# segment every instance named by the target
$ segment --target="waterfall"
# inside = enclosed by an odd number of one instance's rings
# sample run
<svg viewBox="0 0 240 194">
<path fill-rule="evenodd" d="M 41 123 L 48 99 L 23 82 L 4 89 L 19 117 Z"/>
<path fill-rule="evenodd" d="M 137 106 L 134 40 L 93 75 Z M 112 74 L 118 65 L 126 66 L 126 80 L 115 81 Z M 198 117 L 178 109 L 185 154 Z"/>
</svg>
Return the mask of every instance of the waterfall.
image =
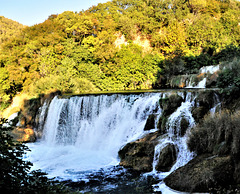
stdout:
<svg viewBox="0 0 240 194">
<path fill-rule="evenodd" d="M 190 80 L 186 83 L 186 88 L 206 88 L 207 79 L 206 76 L 208 74 L 213 74 L 218 71 L 220 70 L 220 66 L 218 65 L 214 66 L 205 66 L 201 68 L 200 67 L 199 74 L 199 75 L 204 74 L 205 74 L 205 77 L 198 83 L 194 83 L 193 80 L 194 75 L 190 76 Z M 194 86 L 195 85 L 197 86 Z"/>
<path fill-rule="evenodd" d="M 42 138 L 37 143 L 29 144 L 29 148 L 33 151 L 28 153 L 26 157 L 34 164 L 33 169 L 41 169 L 47 172 L 50 177 L 58 177 L 62 179 L 80 180 L 81 174 L 91 171 L 119 164 L 118 153 L 119 149 L 127 143 L 141 137 L 148 132 L 143 131 L 147 119 L 150 114 L 159 114 L 158 101 L 162 93 L 146 93 L 144 94 L 136 94 L 126 95 L 122 94 L 79 96 L 67 98 L 63 98 L 55 97 L 50 104 L 44 126 Z M 42 108 L 42 111 L 46 111 L 46 108 Z M 44 116 L 44 113 L 39 114 Z"/>
<path fill-rule="evenodd" d="M 210 113 L 213 117 L 214 115 L 217 111 L 221 111 L 221 102 L 218 95 L 214 93 L 214 99 L 213 97 L 214 103 L 214 104 L 213 108 L 210 109 Z"/>
<path fill-rule="evenodd" d="M 164 111 L 160 108 L 159 99 L 168 99 L 173 93 L 183 98 L 181 105 L 172 112 L 168 117 L 166 124 L 166 134 L 159 136 L 156 142 L 154 158 L 152 164 L 153 168 L 152 172 L 144 174 L 156 177 L 160 180 L 162 180 L 173 171 L 184 165 L 194 157 L 194 153 L 190 152 L 187 147 L 187 138 L 190 130 L 194 127 L 195 123 L 191 110 L 199 104 L 196 100 L 198 92 L 182 91 L 158 91 L 150 93 L 122 94 L 110 94 L 79 96 L 75 96 L 66 98 L 57 96 L 50 102 L 44 104 L 39 113 L 39 121 L 38 132 L 41 125 L 43 129 L 41 139 L 34 143 L 28 145 L 32 152 L 27 153 L 26 158 L 34 164 L 32 169 L 41 169 L 48 173 L 48 177 L 56 177 L 61 180 L 84 181 L 89 182 L 89 177 L 91 173 L 98 173 L 100 169 L 107 169 L 119 165 L 118 151 L 128 143 L 144 137 L 149 133 L 157 131 L 158 122 Z M 173 164 L 169 172 L 159 172 L 156 169 L 161 151 L 170 144 L 176 148 L 176 160 Z M 144 131 L 147 120 L 151 115 L 155 115 L 155 128 L 148 131 Z M 169 190 L 163 182 L 159 182 L 159 184 L 153 185 L 155 190 L 163 193 L 174 192 Z M 212 100 L 214 100 L 213 107 L 210 111 L 215 111 L 221 101 L 215 93 Z M 185 128 L 182 128 L 182 122 L 185 123 Z"/>
<path fill-rule="evenodd" d="M 212 74 L 218 71 L 219 71 L 220 67 L 221 66 L 218 65 L 214 66 L 205 66 L 200 69 L 200 73 L 208 73 Z"/>
<path fill-rule="evenodd" d="M 186 84 L 188 85 L 184 88 L 206 88 L 206 84 L 207 80 L 205 76 L 205 78 L 202 79 L 204 80 L 202 80 L 195 86 L 192 85 L 196 84 L 192 81 L 193 77 L 192 75 L 190 78 L 190 81 Z"/>
<path fill-rule="evenodd" d="M 185 100 L 181 105 L 175 112 L 171 114 L 166 125 L 168 130 L 166 134 L 160 139 L 158 144 L 155 148 L 155 151 L 153 163 L 153 171 L 149 173 L 146 174 L 146 176 L 151 175 L 159 178 L 159 180 L 163 180 L 165 177 L 178 168 L 184 165 L 188 162 L 194 157 L 194 153 L 190 152 L 187 147 L 187 138 L 188 134 L 195 124 L 195 121 L 191 113 L 191 109 L 194 105 L 195 96 L 192 93 L 188 92 L 185 98 Z M 176 161 L 169 172 L 157 172 L 155 168 L 157 164 L 160 153 L 168 144 L 173 144 L 178 152 Z M 160 191 L 163 193 L 176 193 L 170 189 L 162 182 L 162 181 L 157 184 L 153 185 L 154 189 L 154 191 Z M 184 119 L 188 122 L 188 126 L 184 134 L 181 130 L 181 122 Z"/>
</svg>

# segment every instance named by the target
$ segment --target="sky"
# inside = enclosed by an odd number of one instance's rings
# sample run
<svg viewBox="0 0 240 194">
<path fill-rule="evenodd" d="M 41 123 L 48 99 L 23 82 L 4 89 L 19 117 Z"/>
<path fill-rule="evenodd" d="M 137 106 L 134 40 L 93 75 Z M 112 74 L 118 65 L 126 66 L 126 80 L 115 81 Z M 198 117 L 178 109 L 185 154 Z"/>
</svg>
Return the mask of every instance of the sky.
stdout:
<svg viewBox="0 0 240 194">
<path fill-rule="evenodd" d="M 11 19 L 20 23 L 28 26 L 32 26 L 32 25 L 44 22 L 48 17 L 49 16 L 53 14 L 59 14 L 65 11 L 77 11 L 77 12 L 88 9 L 89 8 L 94 5 L 96 5 L 99 3 L 104 3 L 109 1 L 111 0 L 0 0 L 0 16 L 3 16 L 9 19 Z"/>
</svg>

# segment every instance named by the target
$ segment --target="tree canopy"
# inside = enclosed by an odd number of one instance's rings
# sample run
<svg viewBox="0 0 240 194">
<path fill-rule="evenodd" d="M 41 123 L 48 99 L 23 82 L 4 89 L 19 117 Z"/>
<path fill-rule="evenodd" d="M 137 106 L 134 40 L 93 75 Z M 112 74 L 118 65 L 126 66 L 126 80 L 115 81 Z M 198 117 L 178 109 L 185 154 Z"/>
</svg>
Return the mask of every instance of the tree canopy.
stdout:
<svg viewBox="0 0 240 194">
<path fill-rule="evenodd" d="M 34 94 L 45 92 L 52 89 L 57 89 L 67 92 L 85 92 L 109 90 L 148 89 L 157 83 L 162 84 L 160 78 L 172 74 L 180 74 L 188 72 L 205 65 L 215 64 L 225 59 L 220 55 L 230 47 L 238 49 L 240 40 L 240 2 L 235 0 L 113 0 L 103 4 L 99 4 L 79 13 L 68 11 L 58 15 L 52 15 L 43 23 L 28 28 L 2 17 L 0 19 L 1 30 L 0 45 L 0 85 L 0 100 L 6 101 L 19 92 L 28 92 Z M 13 36 L 13 25 L 17 26 L 16 32 Z"/>
</svg>

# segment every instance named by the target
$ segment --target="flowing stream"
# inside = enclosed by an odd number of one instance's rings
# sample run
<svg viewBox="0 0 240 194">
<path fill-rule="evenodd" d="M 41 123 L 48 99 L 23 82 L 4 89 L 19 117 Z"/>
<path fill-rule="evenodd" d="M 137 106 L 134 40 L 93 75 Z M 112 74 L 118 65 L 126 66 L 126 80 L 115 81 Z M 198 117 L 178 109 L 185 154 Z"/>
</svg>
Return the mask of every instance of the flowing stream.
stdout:
<svg viewBox="0 0 240 194">
<path fill-rule="evenodd" d="M 159 99 L 169 96 L 172 92 L 155 92 L 151 93 L 98 95 L 78 96 L 66 98 L 55 97 L 48 106 L 44 104 L 40 111 L 39 125 L 42 130 L 42 138 L 35 143 L 27 144 L 32 151 L 27 153 L 26 158 L 34 164 L 32 169 L 40 169 L 48 173 L 48 177 L 56 177 L 61 180 L 70 180 L 74 182 L 82 181 L 87 182 L 91 181 L 88 176 L 95 172 L 108 173 L 108 169 L 116 167 L 119 163 L 118 151 L 125 145 L 130 142 L 142 137 L 148 133 L 157 131 L 156 127 L 149 131 L 143 131 L 147 119 L 150 114 L 155 114 L 161 116 L 162 111 L 159 105 Z M 185 164 L 193 157 L 193 153 L 190 153 L 187 148 L 186 141 L 188 131 L 193 127 L 195 123 L 191 113 L 191 109 L 194 104 L 195 93 L 187 92 L 179 92 L 177 93 L 185 99 L 181 105 L 174 113 L 170 115 L 167 125 L 167 135 L 159 140 L 159 144 L 155 147 L 155 158 L 153 162 L 153 170 L 150 174 L 162 179 L 168 174 L 179 167 Z M 173 143 L 178 151 L 177 161 L 170 171 L 166 173 L 158 173 L 155 168 L 160 151 L 164 148 L 167 143 Z M 181 134 L 179 127 L 179 122 L 184 118 L 189 122 L 189 126 L 185 135 Z M 154 186 L 156 191 L 162 191 L 164 194 L 165 187 L 162 182 Z M 116 171 L 111 176 L 119 175 Z M 119 173 L 125 173 L 122 168 Z M 48 115 L 44 120 L 44 114 Z"/>
</svg>

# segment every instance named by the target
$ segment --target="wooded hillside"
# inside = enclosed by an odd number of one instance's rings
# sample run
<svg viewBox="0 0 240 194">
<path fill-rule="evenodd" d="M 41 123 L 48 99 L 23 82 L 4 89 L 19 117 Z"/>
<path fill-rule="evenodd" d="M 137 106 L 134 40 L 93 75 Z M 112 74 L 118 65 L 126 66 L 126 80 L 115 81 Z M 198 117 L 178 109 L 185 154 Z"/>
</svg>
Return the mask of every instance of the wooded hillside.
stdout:
<svg viewBox="0 0 240 194">
<path fill-rule="evenodd" d="M 0 45 L 4 42 L 5 42 L 14 37 L 15 36 L 17 36 L 21 30 L 21 29 L 25 28 L 23 27 L 25 26 L 19 23 L 6 18 L 2 16 L 0 16 Z"/>
<path fill-rule="evenodd" d="M 52 89 L 58 89 L 64 92 L 73 92 L 77 93 L 94 91 L 111 90 L 144 89 L 164 86 L 163 80 L 167 76 L 189 73 L 193 73 L 202 66 L 218 64 L 222 61 L 231 61 L 235 57 L 239 56 L 240 28 L 240 2 L 233 0 L 116 0 L 94 6 L 83 12 L 75 13 L 68 11 L 58 15 L 52 15 L 43 23 L 30 27 L 24 27 L 13 22 L 4 23 L 5 17 L 0 18 L 0 25 L 4 25 L 0 39 L 0 100 L 6 101 L 19 92 L 27 92 L 33 95 L 46 92 Z M 21 29 L 20 33 L 16 31 L 13 29 Z M 19 27 L 14 27 L 15 23 Z"/>
</svg>

